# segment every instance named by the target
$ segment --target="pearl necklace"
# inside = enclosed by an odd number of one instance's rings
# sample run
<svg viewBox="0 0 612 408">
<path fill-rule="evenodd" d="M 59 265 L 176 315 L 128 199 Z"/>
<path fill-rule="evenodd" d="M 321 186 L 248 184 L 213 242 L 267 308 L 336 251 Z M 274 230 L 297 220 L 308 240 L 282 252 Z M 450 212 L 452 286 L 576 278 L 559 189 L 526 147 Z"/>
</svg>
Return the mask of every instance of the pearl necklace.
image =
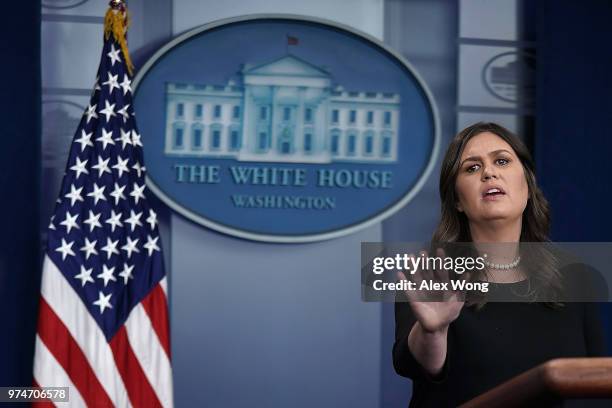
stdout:
<svg viewBox="0 0 612 408">
<path fill-rule="evenodd" d="M 510 263 L 505 264 L 497 263 L 492 263 L 487 261 L 483 261 L 488 268 L 502 270 L 507 270 L 515 268 L 520 262 L 521 257 L 519 255 L 515 260 Z"/>
</svg>

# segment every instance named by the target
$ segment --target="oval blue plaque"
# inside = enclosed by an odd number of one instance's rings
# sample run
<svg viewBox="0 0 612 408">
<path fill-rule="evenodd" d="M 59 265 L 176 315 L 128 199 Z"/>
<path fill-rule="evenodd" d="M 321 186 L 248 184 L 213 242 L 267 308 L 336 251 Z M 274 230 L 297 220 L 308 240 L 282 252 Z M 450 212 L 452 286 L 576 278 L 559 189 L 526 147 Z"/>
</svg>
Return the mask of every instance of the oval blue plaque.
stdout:
<svg viewBox="0 0 612 408">
<path fill-rule="evenodd" d="M 170 207 L 192 220 L 212 229 L 243 238 L 273 242 L 307 242 L 337 237 L 383 220 L 405 205 L 420 189 L 433 166 L 439 142 L 437 113 L 431 95 L 418 75 L 404 59 L 371 36 L 328 21 L 283 15 L 241 17 L 209 24 L 180 36 L 159 50 L 140 71 L 135 81 L 135 106 L 143 139 L 149 186 Z"/>
</svg>

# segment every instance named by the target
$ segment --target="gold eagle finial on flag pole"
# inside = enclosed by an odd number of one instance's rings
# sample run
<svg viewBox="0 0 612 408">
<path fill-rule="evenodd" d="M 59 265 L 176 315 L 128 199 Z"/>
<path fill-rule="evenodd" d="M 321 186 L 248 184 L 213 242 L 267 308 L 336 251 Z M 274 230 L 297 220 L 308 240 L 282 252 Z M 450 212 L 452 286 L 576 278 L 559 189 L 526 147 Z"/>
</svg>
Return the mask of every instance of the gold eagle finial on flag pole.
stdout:
<svg viewBox="0 0 612 408">
<path fill-rule="evenodd" d="M 134 66 L 129 55 L 126 38 L 126 34 L 130 23 L 130 17 L 124 0 L 110 0 L 109 9 L 106 13 L 104 27 L 105 39 L 108 39 L 112 33 L 113 37 L 119 44 L 122 50 L 128 70 L 130 75 L 133 75 Z"/>
</svg>

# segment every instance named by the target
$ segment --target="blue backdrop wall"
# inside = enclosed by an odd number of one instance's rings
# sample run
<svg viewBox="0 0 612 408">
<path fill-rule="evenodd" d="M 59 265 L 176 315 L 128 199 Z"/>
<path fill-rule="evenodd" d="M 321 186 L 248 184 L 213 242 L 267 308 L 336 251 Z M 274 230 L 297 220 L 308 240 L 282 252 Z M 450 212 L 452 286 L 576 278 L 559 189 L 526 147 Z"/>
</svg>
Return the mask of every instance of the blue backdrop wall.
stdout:
<svg viewBox="0 0 612 408">
<path fill-rule="evenodd" d="M 604 0 L 577 2 L 570 0 L 543 0 L 538 2 L 536 25 L 538 42 L 537 71 L 537 83 L 535 156 L 539 182 L 551 205 L 553 218 L 552 237 L 553 241 L 612 241 L 612 219 L 610 215 L 612 196 L 611 168 L 612 136 L 610 125 L 612 118 L 612 54 L 609 47 L 612 42 L 612 3 Z M 612 347 L 612 303 L 602 305 L 609 351 Z"/>
</svg>

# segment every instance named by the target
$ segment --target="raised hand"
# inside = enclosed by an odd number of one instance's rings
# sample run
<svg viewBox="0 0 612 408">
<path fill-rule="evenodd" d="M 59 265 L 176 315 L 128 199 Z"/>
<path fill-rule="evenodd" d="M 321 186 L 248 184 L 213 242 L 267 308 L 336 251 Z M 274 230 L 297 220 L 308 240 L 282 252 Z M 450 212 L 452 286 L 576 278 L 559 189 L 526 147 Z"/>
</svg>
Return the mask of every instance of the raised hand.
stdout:
<svg viewBox="0 0 612 408">
<path fill-rule="evenodd" d="M 406 290 L 405 293 L 416 319 L 420 324 L 423 330 L 427 332 L 434 332 L 446 329 L 450 323 L 454 321 L 459 315 L 464 303 L 462 294 L 451 289 L 449 274 L 447 270 L 430 270 L 419 268 L 412 276 L 417 288 L 419 287 L 421 281 L 433 281 L 448 285 L 448 290 L 436 292 L 436 297 L 439 296 L 442 301 L 423 301 L 424 298 L 429 299 L 434 299 L 433 294 L 429 293 L 425 294 L 421 291 Z M 444 251 L 441 249 L 437 249 L 437 256 L 444 258 Z M 406 280 L 406 276 L 402 272 L 398 272 L 398 278 L 401 280 Z M 424 252 L 424 256 L 427 257 L 427 252 Z"/>
</svg>

